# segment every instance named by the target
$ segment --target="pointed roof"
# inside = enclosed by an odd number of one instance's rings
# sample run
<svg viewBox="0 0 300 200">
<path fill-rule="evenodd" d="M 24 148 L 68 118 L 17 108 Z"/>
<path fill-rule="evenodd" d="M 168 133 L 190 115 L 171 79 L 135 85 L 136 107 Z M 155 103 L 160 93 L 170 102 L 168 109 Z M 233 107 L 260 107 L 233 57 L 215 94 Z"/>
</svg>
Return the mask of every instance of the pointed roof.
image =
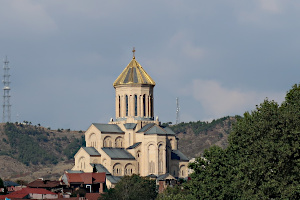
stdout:
<svg viewBox="0 0 300 200">
<path fill-rule="evenodd" d="M 134 56 L 133 59 L 131 61 L 119 76 L 112 85 L 115 87 L 119 85 L 134 84 L 146 84 L 155 86 L 155 82 L 154 81 L 147 73 L 142 67 L 136 60 Z"/>
<path fill-rule="evenodd" d="M 139 133 L 144 133 L 146 135 L 154 134 L 167 135 L 175 135 L 175 134 L 170 128 L 162 127 L 158 125 L 157 125 L 154 123 L 150 123 L 146 125 L 136 132 Z"/>
</svg>

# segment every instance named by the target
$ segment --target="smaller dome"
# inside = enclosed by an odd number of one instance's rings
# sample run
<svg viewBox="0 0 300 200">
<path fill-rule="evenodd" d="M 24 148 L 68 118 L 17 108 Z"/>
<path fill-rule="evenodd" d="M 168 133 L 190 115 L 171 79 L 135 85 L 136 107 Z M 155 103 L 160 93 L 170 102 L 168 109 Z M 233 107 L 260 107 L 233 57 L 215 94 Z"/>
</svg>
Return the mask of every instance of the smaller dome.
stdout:
<svg viewBox="0 0 300 200">
<path fill-rule="evenodd" d="M 155 86 L 155 82 L 154 81 L 146 72 L 142 67 L 135 59 L 135 57 L 133 57 L 133 59 L 131 61 L 119 76 L 112 85 L 115 87 L 119 85 L 134 84 L 147 84 Z"/>
</svg>

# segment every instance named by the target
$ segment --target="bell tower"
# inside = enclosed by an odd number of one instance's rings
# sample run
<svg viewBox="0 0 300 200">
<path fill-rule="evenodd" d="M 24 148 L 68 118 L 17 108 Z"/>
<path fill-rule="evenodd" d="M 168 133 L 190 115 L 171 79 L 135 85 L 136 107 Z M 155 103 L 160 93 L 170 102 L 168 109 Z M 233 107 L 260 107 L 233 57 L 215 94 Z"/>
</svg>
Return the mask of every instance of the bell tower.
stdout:
<svg viewBox="0 0 300 200">
<path fill-rule="evenodd" d="M 154 120 L 154 102 L 153 91 L 155 84 L 154 80 L 149 76 L 139 63 L 135 60 L 135 50 L 133 47 L 133 57 L 131 61 L 115 81 L 113 85 L 115 89 L 116 98 L 115 96 L 116 118 L 117 121 L 122 121 L 127 119 L 132 118 L 136 120 Z"/>
</svg>

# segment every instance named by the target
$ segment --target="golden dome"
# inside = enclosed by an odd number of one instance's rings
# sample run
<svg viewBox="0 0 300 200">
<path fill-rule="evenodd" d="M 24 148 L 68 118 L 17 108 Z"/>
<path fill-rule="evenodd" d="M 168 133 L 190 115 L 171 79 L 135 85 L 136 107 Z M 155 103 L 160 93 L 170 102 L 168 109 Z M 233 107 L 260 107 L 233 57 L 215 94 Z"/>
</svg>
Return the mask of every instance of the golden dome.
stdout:
<svg viewBox="0 0 300 200">
<path fill-rule="evenodd" d="M 146 84 L 155 86 L 155 82 L 154 81 L 146 72 L 142 67 L 135 59 L 135 57 L 133 57 L 133 59 L 131 61 L 119 76 L 112 85 L 115 87 L 119 85 L 134 84 Z"/>
</svg>

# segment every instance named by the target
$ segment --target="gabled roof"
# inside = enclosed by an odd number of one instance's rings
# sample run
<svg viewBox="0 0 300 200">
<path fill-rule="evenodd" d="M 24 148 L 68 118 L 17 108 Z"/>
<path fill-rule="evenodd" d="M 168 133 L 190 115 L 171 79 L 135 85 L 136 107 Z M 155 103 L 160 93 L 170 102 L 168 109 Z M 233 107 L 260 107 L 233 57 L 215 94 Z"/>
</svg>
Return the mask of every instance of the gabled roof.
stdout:
<svg viewBox="0 0 300 200">
<path fill-rule="evenodd" d="M 127 159 L 134 160 L 135 158 L 126 150 L 122 148 L 115 148 L 105 147 L 101 149 L 112 159 Z"/>
<path fill-rule="evenodd" d="M 189 160 L 183 153 L 178 150 L 172 150 L 171 155 L 171 159 L 174 160 L 189 161 Z"/>
<path fill-rule="evenodd" d="M 91 164 L 93 167 L 94 165 L 97 171 L 98 172 L 102 172 L 106 173 L 106 175 L 110 174 L 110 172 L 101 164 Z"/>
<path fill-rule="evenodd" d="M 20 186 L 20 184 L 10 181 L 3 181 L 4 188 L 5 187 L 16 186 Z"/>
<path fill-rule="evenodd" d="M 138 129 L 137 133 L 142 133 L 143 131 L 145 135 L 156 134 L 171 135 L 175 135 L 175 134 L 170 128 L 166 127 L 162 128 L 164 127 L 158 126 L 158 125 L 154 123 L 149 123 L 151 124 L 148 124 L 143 127 L 139 130 Z"/>
<path fill-rule="evenodd" d="M 133 149 L 139 146 L 142 142 L 138 142 L 129 147 L 126 149 Z"/>
<path fill-rule="evenodd" d="M 134 84 L 146 84 L 155 86 L 155 82 L 154 81 L 146 72 L 138 62 L 137 62 L 134 57 L 131 61 L 119 76 L 112 85 L 115 87 L 119 85 Z"/>
<path fill-rule="evenodd" d="M 168 173 L 165 174 L 161 175 L 157 177 L 157 179 L 158 181 L 163 180 L 168 180 L 166 179 L 170 180 L 174 180 L 177 179 Z"/>
<path fill-rule="evenodd" d="M 107 175 L 107 179 L 113 184 L 114 184 L 118 183 L 121 179 L 121 177 L 111 175 Z"/>
<path fill-rule="evenodd" d="M 97 123 L 93 123 L 94 126 L 103 133 L 124 133 L 120 128 L 118 125 L 114 124 L 105 124 Z"/>
<path fill-rule="evenodd" d="M 34 181 L 33 181 L 28 184 L 27 187 L 34 188 L 54 188 L 60 186 L 60 181 L 56 181 L 44 180 L 39 179 Z"/>
<path fill-rule="evenodd" d="M 176 135 L 176 133 L 172 131 L 174 130 L 170 129 L 172 128 L 166 127 L 164 129 L 167 133 L 169 135 Z"/>
<path fill-rule="evenodd" d="M 125 123 L 124 126 L 126 129 L 134 129 L 135 128 L 137 124 L 135 123 Z"/>
<path fill-rule="evenodd" d="M 69 184 L 76 183 L 90 184 L 97 183 L 103 183 L 105 182 L 106 174 L 104 173 L 66 173 L 66 174 L 68 181 Z"/>
<path fill-rule="evenodd" d="M 163 129 L 160 127 L 156 125 L 155 125 L 152 127 L 143 134 L 167 134 L 167 132 Z"/>
<path fill-rule="evenodd" d="M 138 133 L 145 132 L 149 129 L 155 125 L 155 123 L 151 123 L 147 124 L 144 126 L 138 131 L 136 132 Z"/>
<path fill-rule="evenodd" d="M 100 156 L 101 154 L 93 147 L 82 147 L 89 155 L 94 156 Z"/>
<path fill-rule="evenodd" d="M 56 195 L 58 194 L 54 193 L 42 188 L 22 188 L 21 190 L 13 192 L 7 195 L 0 195 L 0 199 L 5 199 L 6 197 L 10 199 L 22 199 L 29 195 L 30 194 L 47 194 Z"/>
</svg>

